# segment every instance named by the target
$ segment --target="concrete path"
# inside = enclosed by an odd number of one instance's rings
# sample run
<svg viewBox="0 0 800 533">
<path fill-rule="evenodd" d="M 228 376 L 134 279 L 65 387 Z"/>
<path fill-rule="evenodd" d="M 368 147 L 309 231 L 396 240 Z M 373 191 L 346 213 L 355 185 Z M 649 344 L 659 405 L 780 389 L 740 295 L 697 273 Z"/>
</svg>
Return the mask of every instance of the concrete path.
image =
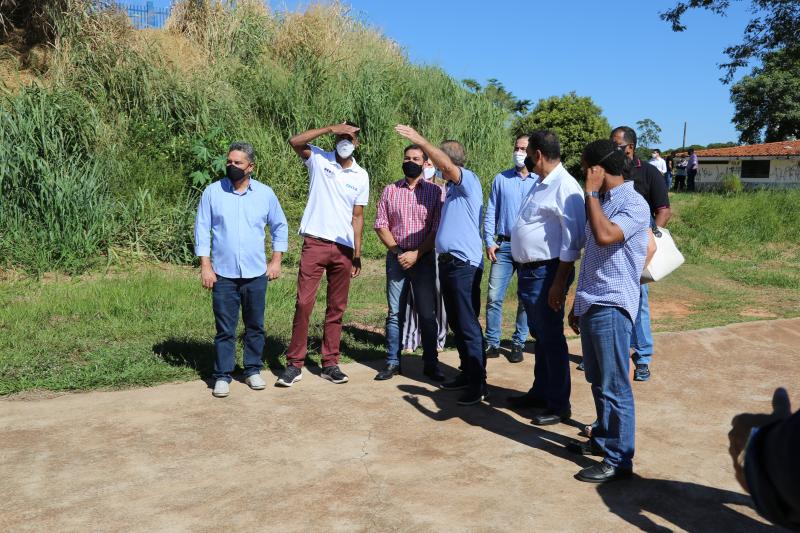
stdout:
<svg viewBox="0 0 800 533">
<path fill-rule="evenodd" d="M 229 399 L 213 399 L 206 384 L 200 381 L 133 390 L 71 394 L 40 400 L 0 400 L 0 531 L 151 531 L 260 530 L 301 531 L 618 531 L 622 530 L 757 531 L 765 528 L 734 480 L 726 445 L 730 419 L 740 411 L 768 411 L 772 389 L 784 384 L 798 404 L 800 319 L 737 324 L 723 328 L 657 336 L 652 381 L 635 385 L 638 429 L 634 479 L 598 487 L 576 481 L 571 476 L 591 460 L 568 455 L 562 445 L 579 430 L 567 424 L 538 429 L 529 423 L 530 413 L 509 411 L 504 400 L 512 392 L 527 390 L 532 374 L 531 357 L 515 366 L 501 358 L 489 360 L 490 403 L 466 408 L 455 405 L 456 393 L 440 391 L 421 378 L 419 359 L 407 358 L 406 375 L 387 382 L 373 382 L 374 368 L 357 363 L 344 366 L 352 381 L 338 387 L 307 371 L 295 388 L 254 391 L 234 382 Z M 576 424 L 592 422 L 594 413 L 588 384 L 573 365 L 573 412 Z M 442 358 L 451 367 L 457 366 L 457 357 L 450 352 Z M 579 344 L 572 342 L 571 353 L 580 353 Z"/>
</svg>

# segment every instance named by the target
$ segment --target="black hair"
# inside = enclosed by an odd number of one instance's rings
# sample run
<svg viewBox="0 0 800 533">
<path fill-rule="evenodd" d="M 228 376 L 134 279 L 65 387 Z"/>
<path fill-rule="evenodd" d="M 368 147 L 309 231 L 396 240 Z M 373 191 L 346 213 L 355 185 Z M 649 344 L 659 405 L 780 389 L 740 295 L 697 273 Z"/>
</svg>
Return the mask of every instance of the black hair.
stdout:
<svg viewBox="0 0 800 533">
<path fill-rule="evenodd" d="M 627 126 L 620 126 L 611 131 L 610 138 L 613 138 L 619 132 L 623 132 L 623 139 L 626 144 L 632 144 L 636 149 L 637 143 L 637 136 L 635 131 L 631 128 Z"/>
<path fill-rule="evenodd" d="M 230 144 L 228 151 L 228 153 L 235 151 L 240 151 L 244 153 L 247 157 L 250 163 L 255 163 L 256 158 L 254 149 L 251 143 L 241 141 L 237 141 Z"/>
<path fill-rule="evenodd" d="M 659 149 L 655 148 L 651 150 L 653 151 L 651 152 L 655 152 L 659 154 L 660 155 L 661 155 L 661 151 Z"/>
<path fill-rule="evenodd" d="M 690 155 L 694 154 L 694 150 L 695 149 L 691 148 L 689 149 L 688 150 L 688 154 Z"/>
<path fill-rule="evenodd" d="M 601 166 L 608 174 L 616 176 L 622 175 L 625 159 L 624 152 L 618 148 L 616 144 L 612 141 L 607 139 L 601 139 L 592 142 L 586 145 L 583 151 L 582 158 L 584 163 L 589 167 L 597 165 Z"/>
<path fill-rule="evenodd" d="M 530 137 L 530 135 L 526 133 L 524 133 L 517 135 L 515 138 L 515 142 L 523 138 L 529 139 Z"/>
<path fill-rule="evenodd" d="M 466 157 L 465 150 L 462 144 L 458 141 L 449 139 L 442 142 L 440 146 L 441 150 L 450 158 L 454 165 L 459 167 L 463 167 L 466 161 Z"/>
<path fill-rule="evenodd" d="M 560 143 L 557 134 L 550 130 L 537 130 L 532 132 L 528 135 L 529 139 L 528 149 L 530 154 L 538 149 L 545 159 L 550 161 L 559 160 L 561 156 L 560 149 Z"/>
<path fill-rule="evenodd" d="M 417 144 L 411 144 L 404 148 L 403 154 L 405 155 L 408 151 L 413 150 L 418 150 L 422 152 L 423 156 L 423 161 L 427 161 L 428 160 L 428 156 L 427 154 L 421 146 Z"/>
</svg>

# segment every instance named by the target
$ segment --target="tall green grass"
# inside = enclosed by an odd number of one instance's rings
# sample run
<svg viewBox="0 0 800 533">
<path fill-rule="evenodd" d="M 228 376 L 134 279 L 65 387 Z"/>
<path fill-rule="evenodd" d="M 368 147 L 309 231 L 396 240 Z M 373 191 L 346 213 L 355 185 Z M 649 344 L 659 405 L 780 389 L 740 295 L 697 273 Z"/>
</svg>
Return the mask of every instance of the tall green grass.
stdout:
<svg viewBox="0 0 800 533">
<path fill-rule="evenodd" d="M 0 98 L 0 185 L 3 195 L 0 245 L 5 265 L 36 272 L 51 270 L 79 271 L 129 255 L 178 263 L 192 263 L 191 228 L 198 191 L 220 173 L 213 161 L 232 140 L 250 140 L 258 154 L 257 177 L 274 188 L 294 229 L 300 221 L 308 190 L 306 170 L 286 141 L 298 131 L 352 119 L 362 127 L 361 145 L 355 156 L 370 173 L 372 204 L 367 211 L 364 252 L 368 257 L 382 254 L 382 247 L 369 228 L 382 186 L 401 177 L 402 139 L 391 130 L 398 123 L 410 123 L 434 141 L 459 138 L 467 147 L 468 163 L 486 183 L 507 164 L 510 140 L 502 112 L 483 96 L 469 92 L 438 68 L 412 65 L 398 46 L 352 17 L 342 5 L 313 6 L 303 13 L 271 13 L 259 2 L 238 1 L 234 7 L 206 2 L 179 3 L 167 30 L 138 32 L 123 24 L 117 12 L 81 10 L 79 0 L 55 21 L 58 36 L 46 80 Z M 300 244 L 293 240 L 287 260 L 294 262 Z M 317 142 L 332 149 L 330 137 Z"/>
</svg>

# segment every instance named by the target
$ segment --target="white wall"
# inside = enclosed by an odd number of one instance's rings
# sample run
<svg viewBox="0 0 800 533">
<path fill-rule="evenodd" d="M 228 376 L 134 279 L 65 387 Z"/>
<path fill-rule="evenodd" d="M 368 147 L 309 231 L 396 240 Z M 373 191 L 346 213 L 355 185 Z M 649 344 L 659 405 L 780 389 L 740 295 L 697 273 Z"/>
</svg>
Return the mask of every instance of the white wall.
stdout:
<svg viewBox="0 0 800 533">
<path fill-rule="evenodd" d="M 770 161 L 770 172 L 768 180 L 758 179 L 742 179 L 743 184 L 750 187 L 762 185 L 767 185 L 777 187 L 800 187 L 800 159 L 775 159 Z M 724 161 L 714 160 L 704 160 L 699 158 L 699 169 L 696 178 L 697 187 L 707 188 L 716 186 L 724 175 L 731 173 L 741 176 L 741 160 Z"/>
</svg>

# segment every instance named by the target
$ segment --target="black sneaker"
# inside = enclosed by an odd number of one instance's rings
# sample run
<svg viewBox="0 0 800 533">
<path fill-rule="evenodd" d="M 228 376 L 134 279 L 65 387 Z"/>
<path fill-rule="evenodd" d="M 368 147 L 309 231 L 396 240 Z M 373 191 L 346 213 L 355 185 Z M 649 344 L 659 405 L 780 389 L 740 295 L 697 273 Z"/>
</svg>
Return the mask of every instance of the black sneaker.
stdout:
<svg viewBox="0 0 800 533">
<path fill-rule="evenodd" d="M 290 387 L 296 382 L 302 379 L 302 369 L 289 364 L 282 373 L 276 382 L 276 386 Z"/>
<path fill-rule="evenodd" d="M 510 354 L 507 355 L 507 360 L 511 363 L 518 363 L 523 361 L 524 359 L 523 351 L 523 347 L 518 345 L 513 345 Z"/>
<path fill-rule="evenodd" d="M 441 388 L 447 390 L 461 390 L 466 389 L 468 385 L 468 380 L 463 372 L 458 374 L 455 378 L 449 381 L 445 382 L 440 385 Z"/>
<path fill-rule="evenodd" d="M 485 356 L 488 358 L 495 358 L 499 357 L 499 349 L 498 345 L 493 347 L 488 347 L 485 352 Z"/>
<path fill-rule="evenodd" d="M 650 372 L 648 364 L 635 364 L 634 379 L 636 381 L 648 381 L 650 378 Z"/>
<path fill-rule="evenodd" d="M 326 379 L 336 384 L 346 383 L 349 379 L 348 376 L 341 371 L 337 365 L 333 366 L 327 367 L 322 370 L 321 376 Z"/>
<path fill-rule="evenodd" d="M 486 399 L 487 399 L 489 395 L 487 390 L 484 387 L 483 392 L 477 393 L 470 391 L 468 391 L 458 399 L 457 404 L 463 406 L 468 406 L 477 404 Z"/>
</svg>

